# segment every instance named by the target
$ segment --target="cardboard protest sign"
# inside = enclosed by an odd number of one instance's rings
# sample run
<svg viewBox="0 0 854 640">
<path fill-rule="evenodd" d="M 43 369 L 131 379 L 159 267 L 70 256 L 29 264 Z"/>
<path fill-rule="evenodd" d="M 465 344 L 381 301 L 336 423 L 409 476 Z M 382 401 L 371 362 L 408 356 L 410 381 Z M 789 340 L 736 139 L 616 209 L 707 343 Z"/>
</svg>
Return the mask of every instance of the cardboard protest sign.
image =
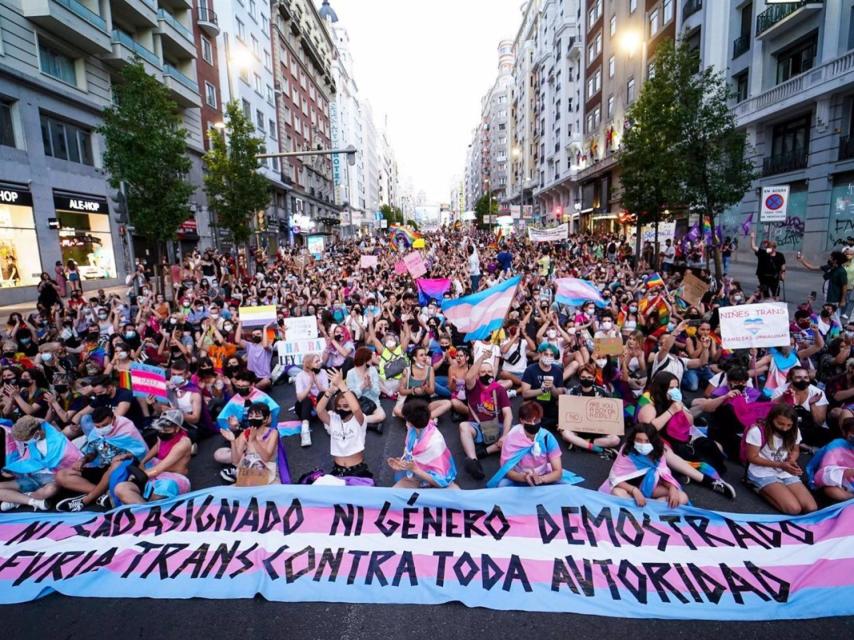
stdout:
<svg viewBox="0 0 854 640">
<path fill-rule="evenodd" d="M 243 307 L 239 308 L 239 319 L 243 327 L 264 326 L 268 324 L 273 324 L 277 321 L 276 305 L 264 305 L 266 306 Z"/>
<path fill-rule="evenodd" d="M 131 389 L 134 396 L 141 397 L 152 396 L 162 402 L 168 402 L 168 395 L 166 383 L 166 372 L 164 368 L 138 363 L 133 363 L 130 368 L 131 384 Z"/>
<path fill-rule="evenodd" d="M 595 351 L 602 355 L 611 356 L 621 355 L 624 350 L 624 345 L 620 337 L 603 337 L 603 338 L 594 338 Z"/>
<path fill-rule="evenodd" d="M 426 274 L 427 270 L 426 265 L 420 253 L 416 251 L 414 251 L 404 256 L 403 261 L 407 270 L 412 278 L 419 278 Z"/>
<path fill-rule="evenodd" d="M 361 269 L 370 269 L 376 267 L 378 264 L 378 257 L 374 255 L 361 255 L 360 266 Z"/>
<path fill-rule="evenodd" d="M 559 412 L 558 421 L 559 427 L 579 432 L 601 434 L 620 435 L 624 434 L 623 404 L 621 399 L 560 395 L 559 400 Z"/>
<path fill-rule="evenodd" d="M 698 306 L 702 299 L 709 289 L 709 285 L 698 278 L 691 273 L 687 271 L 682 281 L 680 297 L 692 306 Z"/>
<path fill-rule="evenodd" d="M 285 336 L 289 341 L 317 339 L 318 335 L 317 319 L 313 316 L 296 317 L 288 318 L 284 319 Z"/>
<path fill-rule="evenodd" d="M 729 350 L 751 348 L 761 348 L 790 345 L 789 317 L 787 304 L 775 302 L 725 307 L 719 308 L 722 347 Z"/>
</svg>

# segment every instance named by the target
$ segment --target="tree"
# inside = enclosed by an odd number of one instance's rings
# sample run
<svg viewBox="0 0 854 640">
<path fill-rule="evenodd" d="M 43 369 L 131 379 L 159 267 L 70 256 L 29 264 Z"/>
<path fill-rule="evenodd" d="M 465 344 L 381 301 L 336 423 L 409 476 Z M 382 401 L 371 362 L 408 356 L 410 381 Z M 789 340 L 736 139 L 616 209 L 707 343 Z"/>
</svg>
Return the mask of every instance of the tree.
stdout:
<svg viewBox="0 0 854 640">
<path fill-rule="evenodd" d="M 497 199 L 488 194 L 484 194 L 477 202 L 475 206 L 475 213 L 477 217 L 477 225 L 480 227 L 488 226 L 484 218 L 489 215 L 497 215 L 499 211 L 499 205 Z"/>
<path fill-rule="evenodd" d="M 416 221 L 412 219 L 408 219 L 407 221 L 406 219 L 406 226 L 414 230 L 414 231 L 418 231 L 419 227 Z"/>
<path fill-rule="evenodd" d="M 256 156 L 264 152 L 264 144 L 262 139 L 254 135 L 255 129 L 237 101 L 231 101 L 226 106 L 225 127 L 222 133 L 216 130 L 209 132 L 210 149 L 204 156 L 206 171 L 204 180 L 210 206 L 216 213 L 219 225 L 228 230 L 235 244 L 245 243 L 251 236 L 251 221 L 257 212 L 266 208 L 270 201 L 270 187 L 265 177 L 258 172 L 261 162 Z"/>
<path fill-rule="evenodd" d="M 105 137 L 104 167 L 108 171 L 110 187 L 119 190 L 124 189 L 129 219 L 139 234 L 155 241 L 156 261 L 159 267 L 161 243 L 174 238 L 178 228 L 190 215 L 188 202 L 195 189 L 184 179 L 191 166 L 186 147 L 187 132 L 182 125 L 182 118 L 177 106 L 170 98 L 167 90 L 159 81 L 147 74 L 140 61 L 126 66 L 121 73 L 122 81 L 114 85 L 115 105 L 103 111 L 104 124 L 97 130 Z"/>
<path fill-rule="evenodd" d="M 681 137 L 686 128 L 680 95 L 681 87 L 688 82 L 696 66 L 696 59 L 684 45 L 676 48 L 669 42 L 663 42 L 656 51 L 654 73 L 643 86 L 637 101 L 631 106 L 626 116 L 629 124 L 623 139 L 623 148 L 621 154 L 623 197 L 624 206 L 637 216 L 637 237 L 636 251 L 639 259 L 642 224 L 652 222 L 655 228 L 654 264 L 658 257 L 658 224 L 663 210 L 681 205 L 684 197 L 684 182 Z"/>
<path fill-rule="evenodd" d="M 386 220 L 389 226 L 396 224 L 403 224 L 404 218 L 402 211 L 398 208 L 387 204 L 382 204 L 379 210 L 384 219 Z"/>
</svg>

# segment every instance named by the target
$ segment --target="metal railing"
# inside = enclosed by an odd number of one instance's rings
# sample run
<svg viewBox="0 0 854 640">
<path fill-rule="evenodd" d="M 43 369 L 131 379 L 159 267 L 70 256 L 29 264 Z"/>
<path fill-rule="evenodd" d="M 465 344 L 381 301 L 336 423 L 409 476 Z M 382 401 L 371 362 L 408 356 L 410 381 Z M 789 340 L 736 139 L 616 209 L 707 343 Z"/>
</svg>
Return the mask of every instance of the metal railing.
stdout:
<svg viewBox="0 0 854 640">
<path fill-rule="evenodd" d="M 854 137 L 847 135 L 840 137 L 838 156 L 838 161 L 854 158 Z"/>
<path fill-rule="evenodd" d="M 98 14 L 77 0 L 53 0 L 68 9 L 87 22 L 99 29 L 105 32 L 107 31 L 106 21 Z"/>
<path fill-rule="evenodd" d="M 733 41 L 733 59 L 737 58 L 749 50 L 751 46 L 751 38 L 750 34 L 740 36 Z"/>
<path fill-rule="evenodd" d="M 149 50 L 139 43 L 134 40 L 128 33 L 120 30 L 114 30 L 112 36 L 112 42 L 123 45 L 137 55 L 142 59 L 159 68 L 161 66 L 160 61 L 154 52 Z"/>
<path fill-rule="evenodd" d="M 798 1 L 771 5 L 764 11 L 757 16 L 756 29 L 757 36 L 766 31 L 782 20 L 798 10 L 810 4 L 823 4 L 824 0 L 800 0 Z"/>
<path fill-rule="evenodd" d="M 158 9 L 158 18 L 164 21 L 178 31 L 191 42 L 193 42 L 193 34 L 187 27 L 180 22 L 169 12 L 163 9 Z"/>
<path fill-rule="evenodd" d="M 687 0 L 683 6 L 683 21 L 689 17 L 703 8 L 703 0 Z"/>
<path fill-rule="evenodd" d="M 198 83 L 170 64 L 168 63 L 163 63 L 163 72 L 177 81 L 181 84 L 198 94 Z"/>
<path fill-rule="evenodd" d="M 793 151 L 788 153 L 776 155 L 764 158 L 762 175 L 767 176 L 799 170 L 806 168 L 808 163 L 809 150 L 805 148 Z"/>
<path fill-rule="evenodd" d="M 200 22 L 205 22 L 214 24 L 218 25 L 217 17 L 215 12 L 204 5 L 200 5 L 197 9 L 197 20 Z"/>
</svg>

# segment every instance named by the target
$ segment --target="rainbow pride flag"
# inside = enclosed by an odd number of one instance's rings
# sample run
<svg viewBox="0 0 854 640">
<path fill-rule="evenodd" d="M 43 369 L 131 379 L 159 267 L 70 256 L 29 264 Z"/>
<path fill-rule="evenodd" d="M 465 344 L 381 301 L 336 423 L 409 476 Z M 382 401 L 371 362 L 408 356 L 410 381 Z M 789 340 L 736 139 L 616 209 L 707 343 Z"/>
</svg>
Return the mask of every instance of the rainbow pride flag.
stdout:
<svg viewBox="0 0 854 640">
<path fill-rule="evenodd" d="M 661 276 L 656 272 L 647 277 L 646 282 L 646 288 L 650 289 L 658 287 L 664 288 L 665 284 Z"/>
<path fill-rule="evenodd" d="M 415 240 L 421 238 L 420 234 L 406 227 L 396 225 L 392 225 L 390 232 L 390 241 L 394 246 L 398 246 L 402 242 L 406 248 L 411 248 Z"/>
</svg>

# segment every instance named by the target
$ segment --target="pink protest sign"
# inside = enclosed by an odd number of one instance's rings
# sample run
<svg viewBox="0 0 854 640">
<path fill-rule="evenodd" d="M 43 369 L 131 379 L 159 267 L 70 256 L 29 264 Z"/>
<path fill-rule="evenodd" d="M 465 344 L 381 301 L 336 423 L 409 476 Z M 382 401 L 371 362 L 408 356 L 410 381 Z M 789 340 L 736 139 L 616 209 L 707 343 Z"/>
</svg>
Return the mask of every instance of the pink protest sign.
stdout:
<svg viewBox="0 0 854 640">
<path fill-rule="evenodd" d="M 408 271 L 412 278 L 419 278 L 426 274 L 427 270 L 423 259 L 420 253 L 415 250 L 404 257 L 403 261 Z"/>
<path fill-rule="evenodd" d="M 402 275 L 406 273 L 407 269 L 406 265 L 402 260 L 394 264 L 394 270 L 397 275 Z"/>
</svg>

